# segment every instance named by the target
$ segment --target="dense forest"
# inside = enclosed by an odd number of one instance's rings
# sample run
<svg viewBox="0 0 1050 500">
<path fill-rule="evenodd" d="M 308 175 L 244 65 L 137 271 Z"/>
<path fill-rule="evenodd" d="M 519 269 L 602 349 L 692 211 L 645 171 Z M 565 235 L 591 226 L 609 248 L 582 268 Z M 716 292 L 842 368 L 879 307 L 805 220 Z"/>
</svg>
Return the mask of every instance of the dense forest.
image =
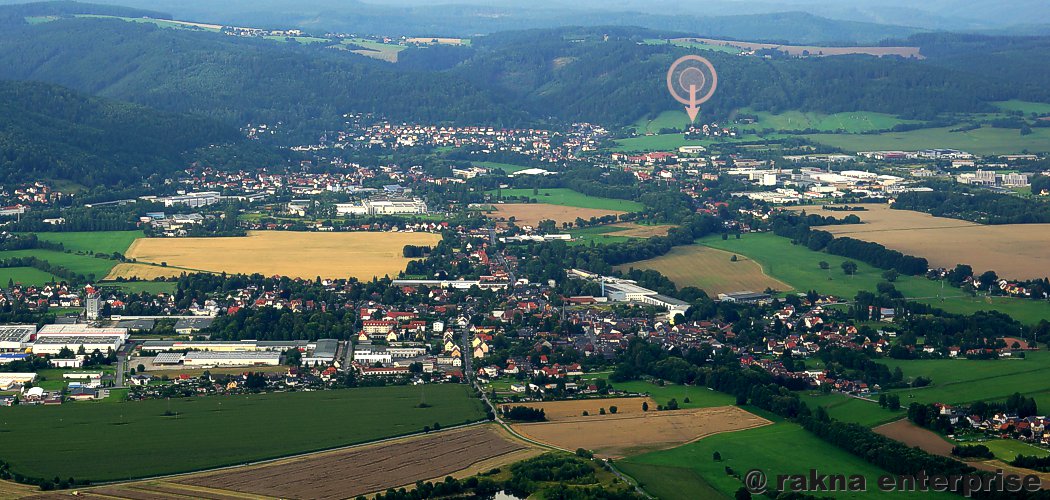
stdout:
<svg viewBox="0 0 1050 500">
<path fill-rule="evenodd" d="M 155 173 L 183 167 L 183 152 L 213 143 L 239 140 L 236 129 L 205 118 L 156 111 L 142 106 L 85 96 L 57 86 L 41 83 L 0 81 L 0 183 L 46 178 L 69 179 L 88 186 L 139 182 Z"/>
</svg>

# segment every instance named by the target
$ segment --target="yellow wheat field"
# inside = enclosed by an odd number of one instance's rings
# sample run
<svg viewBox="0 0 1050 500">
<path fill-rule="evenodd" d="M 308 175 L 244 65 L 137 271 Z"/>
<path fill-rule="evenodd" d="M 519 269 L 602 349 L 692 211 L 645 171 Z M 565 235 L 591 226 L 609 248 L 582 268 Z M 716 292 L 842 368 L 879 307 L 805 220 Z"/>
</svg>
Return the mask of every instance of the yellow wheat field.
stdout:
<svg viewBox="0 0 1050 500">
<path fill-rule="evenodd" d="M 170 267 L 216 272 L 274 275 L 312 279 L 316 277 L 370 279 L 374 277 L 395 276 L 405 268 L 410 259 L 404 258 L 402 253 L 404 245 L 420 245 L 435 246 L 440 240 L 440 235 L 429 233 L 355 232 L 324 233 L 320 232 L 255 231 L 244 237 L 216 238 L 142 238 L 135 241 L 126 253 L 127 257 L 154 264 L 166 263 Z"/>
</svg>

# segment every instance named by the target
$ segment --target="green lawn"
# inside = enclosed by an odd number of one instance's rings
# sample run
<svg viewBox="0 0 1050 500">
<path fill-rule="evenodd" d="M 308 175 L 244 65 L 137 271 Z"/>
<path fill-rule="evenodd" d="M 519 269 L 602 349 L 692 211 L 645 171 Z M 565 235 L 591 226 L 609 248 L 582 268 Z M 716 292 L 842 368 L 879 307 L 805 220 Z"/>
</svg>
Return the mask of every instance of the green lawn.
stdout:
<svg viewBox="0 0 1050 500">
<path fill-rule="evenodd" d="M 939 402 L 953 404 L 972 402 L 983 400 L 1003 400 L 1012 393 L 1019 392 L 1029 397 L 1034 397 L 1041 408 L 1050 408 L 1050 386 L 1047 382 L 1050 378 L 1050 351 L 1028 352 L 1026 359 L 972 360 L 960 359 L 910 360 L 885 359 L 880 361 L 892 369 L 900 367 L 907 378 L 922 376 L 932 379 L 933 383 L 928 387 L 893 391 L 900 394 L 902 405 L 906 406 L 912 402 L 929 403 Z"/>
<path fill-rule="evenodd" d="M 758 119 L 755 124 L 740 127 L 758 130 L 769 128 L 777 130 L 804 130 L 811 129 L 829 132 L 844 131 L 848 133 L 856 133 L 890 129 L 896 125 L 904 123 L 914 123 L 914 121 L 900 119 L 894 115 L 863 111 L 845 112 L 830 114 L 811 112 L 789 111 L 779 114 L 775 114 L 750 110 L 745 108 L 740 111 L 742 113 L 756 115 Z"/>
<path fill-rule="evenodd" d="M 1031 152 L 1043 152 L 1050 151 L 1050 128 L 1033 128 L 1031 135 L 1021 136 L 1018 130 L 987 127 L 965 132 L 950 132 L 955 126 L 941 128 L 921 129 L 905 132 L 890 132 L 878 134 L 858 135 L 826 134 L 805 135 L 805 139 L 850 151 L 889 150 L 902 150 L 911 151 L 930 148 L 953 148 L 984 155 L 1018 153 L 1025 149 Z"/>
<path fill-rule="evenodd" d="M 1014 460 L 1018 455 L 1045 457 L 1050 455 L 1050 451 L 1045 448 L 1040 447 L 1012 439 L 993 439 L 986 441 L 982 441 L 978 443 L 972 443 L 968 442 L 964 444 L 981 444 L 986 446 L 991 450 L 995 457 L 1007 462 Z"/>
<path fill-rule="evenodd" d="M 994 104 L 1001 109 L 1007 111 L 1020 111 L 1026 114 L 1034 113 L 1039 115 L 1046 114 L 1050 114 L 1050 103 L 1046 103 L 1030 102 L 1018 100 L 1011 100 L 1005 101 L 994 102 Z"/>
<path fill-rule="evenodd" d="M 548 204 L 593 209 L 614 210 L 630 212 L 644 210 L 644 205 L 634 201 L 590 196 L 565 188 L 553 188 L 551 189 L 539 189 L 537 194 L 533 194 L 533 189 L 502 189 L 501 193 L 504 198 L 513 197 L 527 197 L 537 203 L 544 203 Z M 498 192 L 493 190 L 488 193 L 494 195 Z"/>
<path fill-rule="evenodd" d="M 633 462 L 617 462 L 616 467 L 636 480 L 646 492 L 661 500 L 678 500 L 715 499 L 730 498 L 709 485 L 694 469 L 688 467 L 657 465 Z"/>
<path fill-rule="evenodd" d="M 177 282 L 149 281 L 142 281 L 120 282 L 111 281 L 100 283 L 105 288 L 116 288 L 131 293 L 138 293 L 147 292 L 151 294 L 164 293 L 174 293 L 177 288 Z"/>
<path fill-rule="evenodd" d="M 622 227 L 602 226 L 594 226 L 580 229 L 576 229 L 568 231 L 573 237 L 574 241 L 569 244 L 576 245 L 590 245 L 591 243 L 602 244 L 621 243 L 633 238 L 625 236 L 616 236 L 617 232 L 625 231 L 627 228 Z"/>
<path fill-rule="evenodd" d="M 31 285 L 37 285 L 54 281 L 62 281 L 62 279 L 32 267 L 12 267 L 10 268 L 0 268 L 0 287 L 7 287 L 9 282 Z M 0 251 L 0 259 L 4 253 Z"/>
<path fill-rule="evenodd" d="M 796 424 L 787 422 L 778 422 L 771 425 L 742 431 L 713 435 L 679 447 L 628 458 L 619 462 L 628 471 L 631 463 L 671 468 L 688 468 L 700 475 L 705 482 L 723 495 L 731 497 L 742 485 L 741 480 L 726 474 L 726 466 L 741 475 L 752 469 L 760 469 L 765 472 L 771 486 L 776 486 L 776 474 L 807 474 L 811 468 L 823 474 L 860 474 L 866 477 L 870 492 L 866 494 L 834 493 L 821 492 L 820 497 L 827 495 L 836 498 L 857 498 L 880 495 L 890 498 L 926 498 L 929 494 L 911 493 L 879 493 L 875 480 L 886 472 L 814 436 Z M 643 469 L 641 481 L 654 491 L 665 489 L 664 485 L 652 486 L 662 479 Z M 702 486 L 687 482 L 679 472 L 671 476 L 671 485 L 684 485 L 692 491 L 701 491 Z M 721 462 L 712 459 L 716 451 L 722 456 Z"/>
<path fill-rule="evenodd" d="M 826 394 L 810 392 L 800 394 L 801 399 L 812 409 L 822 405 L 831 417 L 841 421 L 850 422 L 872 427 L 900 419 L 906 414 L 904 410 L 893 411 L 880 407 L 877 403 L 850 397 L 840 393 L 832 393 Z"/>
<path fill-rule="evenodd" d="M 676 385 L 668 383 L 662 386 L 646 381 L 629 381 L 612 384 L 613 388 L 617 390 L 649 394 L 659 405 L 666 405 L 670 399 L 676 398 L 681 409 L 694 408 L 701 408 L 734 405 L 736 400 L 734 396 L 721 392 L 710 390 L 705 387 Z M 688 403 L 684 402 L 687 397 L 691 401 Z"/>
<path fill-rule="evenodd" d="M 44 232 L 36 234 L 39 240 L 63 244 L 64 248 L 76 252 L 90 252 L 110 254 L 114 252 L 124 253 L 136 239 L 145 237 L 142 231 L 99 231 L 95 232 Z"/>
<path fill-rule="evenodd" d="M 759 263 L 767 274 L 784 282 L 801 291 L 813 289 L 847 299 L 852 299 L 858 290 L 875 290 L 878 283 L 882 281 L 882 270 L 858 261 L 825 253 L 812 251 L 802 246 L 791 244 L 790 240 L 770 233 L 745 234 L 739 239 L 731 238 L 725 241 L 716 236 L 700 239 L 697 243 L 746 256 Z M 967 314 L 982 310 L 997 310 L 1010 315 L 1024 323 L 1033 324 L 1042 319 L 1050 319 L 1050 302 L 998 297 L 971 297 L 957 289 L 947 286 L 942 290 L 940 283 L 922 277 L 900 276 L 894 284 L 905 296 L 956 313 Z M 841 263 L 847 260 L 852 260 L 858 264 L 858 271 L 850 277 L 841 270 Z M 819 268 L 819 261 L 829 262 L 831 268 L 825 271 Z"/>
<path fill-rule="evenodd" d="M 646 39 L 642 42 L 649 45 L 672 45 L 694 49 L 722 52 L 736 55 L 744 51 L 740 48 L 727 45 L 718 45 L 687 41 L 676 41 L 665 39 Z"/>
<path fill-rule="evenodd" d="M 485 418 L 479 401 L 470 397 L 466 385 L 427 385 L 426 400 L 433 407 L 417 408 L 422 388 L 409 386 L 213 397 L 100 404 L 68 404 L 56 407 L 22 406 L 6 409 L 0 417 L 0 432 L 4 437 L 4 460 L 10 463 L 12 471 L 34 477 L 70 477 L 103 481 L 182 472 L 330 448 L 416 432 L 437 422 L 446 427 Z M 169 407 L 177 416 L 164 416 Z"/>
<path fill-rule="evenodd" d="M 654 118 L 644 117 L 635 122 L 632 126 L 636 132 L 641 134 L 650 133 L 658 133 L 663 128 L 685 129 L 690 123 L 688 116 L 683 109 L 675 109 L 662 112 Z"/>
<path fill-rule="evenodd" d="M 709 146 L 715 141 L 709 140 L 689 140 L 685 139 L 684 134 L 679 133 L 675 134 L 668 134 L 634 137 L 615 141 L 617 145 L 613 150 L 618 152 L 665 151 L 676 151 L 679 147 L 687 145 L 694 145 Z"/>
</svg>

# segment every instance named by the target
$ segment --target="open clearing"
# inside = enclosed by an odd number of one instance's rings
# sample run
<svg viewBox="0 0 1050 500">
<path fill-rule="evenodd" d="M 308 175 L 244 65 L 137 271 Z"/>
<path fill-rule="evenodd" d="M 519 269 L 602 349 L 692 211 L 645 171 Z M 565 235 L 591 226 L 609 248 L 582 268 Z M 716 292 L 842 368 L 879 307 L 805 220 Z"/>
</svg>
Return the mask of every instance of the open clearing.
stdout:
<svg viewBox="0 0 1050 500">
<path fill-rule="evenodd" d="M 31 477 L 89 479 L 96 482 L 122 480 L 193 471 L 317 451 L 414 433 L 436 422 L 447 427 L 485 418 L 480 404 L 463 385 L 439 384 L 425 387 L 429 408 L 418 408 L 422 388 L 409 386 L 192 398 L 108 403 L 77 403 L 58 406 L 21 406 L 5 409 L 0 429 L 4 444 L 3 459 L 11 464 L 11 471 Z"/>
<path fill-rule="evenodd" d="M 164 267 L 155 265 L 136 263 L 120 263 L 115 266 L 105 278 L 107 280 L 114 280 L 118 278 L 127 278 L 136 277 L 142 280 L 151 280 L 158 278 L 178 277 L 184 274 L 192 274 L 197 271 L 170 267 Z"/>
<path fill-rule="evenodd" d="M 763 111 L 755 111 L 745 108 L 739 112 L 757 116 L 755 124 L 740 126 L 745 129 L 760 130 L 768 128 L 780 131 L 794 131 L 815 130 L 829 132 L 843 131 L 847 133 L 858 133 L 892 129 L 895 125 L 916 122 L 909 120 L 903 120 L 893 115 L 881 113 L 862 111 L 844 112 L 828 114 L 814 112 L 788 111 L 778 114 L 774 114 Z"/>
<path fill-rule="evenodd" d="M 195 475 L 178 481 L 183 484 L 284 498 L 342 499 L 407 485 L 416 481 L 441 478 L 478 463 L 510 454 L 516 461 L 524 458 L 522 451 L 527 449 L 525 444 L 508 439 L 493 425 L 484 425 L 442 432 L 390 442 L 327 452 L 260 465 Z"/>
<path fill-rule="evenodd" d="M 908 58 L 925 59 L 920 53 L 920 47 L 908 46 L 867 46 L 845 47 L 789 45 L 737 41 L 716 39 L 687 37 L 670 39 L 673 43 L 678 44 L 690 43 L 708 45 L 717 47 L 722 46 L 734 47 L 746 50 L 753 50 L 772 49 L 784 52 L 793 56 L 826 56 L 860 54 L 871 55 L 880 57 L 885 56 L 897 56 Z"/>
<path fill-rule="evenodd" d="M 709 296 L 716 296 L 720 293 L 736 292 L 745 290 L 760 291 L 770 288 L 777 290 L 790 290 L 790 286 L 765 274 L 760 265 L 746 257 L 738 255 L 736 263 L 731 261 L 732 253 L 698 245 L 692 245 L 674 248 L 663 256 L 614 267 L 615 269 L 626 272 L 629 268 L 659 271 L 670 279 L 679 287 L 693 286 L 705 290 Z"/>
<path fill-rule="evenodd" d="M 1033 133 L 1025 136 L 1020 135 L 1019 130 L 987 127 L 963 132 L 950 132 L 958 126 L 939 128 L 920 129 L 904 132 L 890 132 L 875 134 L 852 135 L 840 134 L 815 134 L 803 136 L 809 140 L 848 151 L 897 150 L 911 151 L 929 148 L 954 148 L 981 155 L 1005 154 L 1020 153 L 1023 149 L 1033 153 L 1050 151 L 1050 129 L 1041 127 L 1032 128 Z"/>
<path fill-rule="evenodd" d="M 619 211 L 625 212 L 642 210 L 645 206 L 640 203 L 629 200 L 591 196 L 565 188 L 553 188 L 549 189 L 504 189 L 496 191 L 489 191 L 488 194 L 496 195 L 507 201 L 512 201 L 516 198 L 529 200 L 529 202 L 592 209 Z"/>
<path fill-rule="evenodd" d="M 641 412 L 641 398 L 627 398 L 584 401 L 541 403 L 549 415 L 555 415 L 550 422 L 517 424 L 513 426 L 517 432 L 530 439 L 570 450 L 581 448 L 590 449 L 600 456 L 616 458 L 656 450 L 669 448 L 715 434 L 751 428 L 769 424 L 768 420 L 734 406 L 664 411 L 654 411 L 655 403 L 650 403 L 650 411 Z M 594 411 L 599 406 L 617 405 L 623 413 L 600 415 Z M 580 416 L 584 407 L 588 408 L 589 417 Z"/>
<path fill-rule="evenodd" d="M 604 244 L 620 243 L 635 238 L 648 238 L 656 236 L 666 236 L 668 232 L 674 225 L 645 225 L 632 222 L 619 223 L 597 226 L 591 226 L 580 229 L 572 229 L 567 232 L 572 235 L 574 240 L 571 244 L 577 245 Z"/>
<path fill-rule="evenodd" d="M 145 238 L 137 240 L 127 251 L 127 257 L 155 264 L 165 262 L 171 266 L 215 272 L 273 275 L 310 279 L 317 277 L 370 279 L 375 276 L 395 276 L 404 269 L 410 259 L 404 258 L 402 252 L 405 245 L 435 245 L 440 241 L 440 235 L 429 233 L 353 232 L 328 233 L 276 231 L 253 231 L 246 237 L 214 238 Z"/>
<path fill-rule="evenodd" d="M 841 218 L 851 213 L 861 218 L 863 224 L 827 226 L 819 228 L 836 235 L 876 242 L 906 254 L 925 257 L 933 267 L 953 268 L 957 264 L 970 264 L 977 273 L 992 269 L 1003 277 L 1017 279 L 1039 279 L 1050 275 L 1050 239 L 1050 224 L 1028 224 L 982 225 L 960 220 L 933 216 L 925 213 L 907 210 L 895 210 L 884 204 L 863 205 L 868 211 L 852 212 L 829 211 L 804 207 L 807 213 Z"/>
<path fill-rule="evenodd" d="M 588 220 L 592 217 L 601 217 L 609 215 L 619 215 L 626 212 L 613 210 L 584 208 L 540 203 L 510 203 L 494 205 L 496 211 L 487 215 L 499 221 L 509 221 L 512 216 L 517 226 L 527 225 L 537 226 L 540 221 L 547 219 L 555 221 L 559 226 L 565 222 L 573 222 L 578 218 Z"/>
</svg>

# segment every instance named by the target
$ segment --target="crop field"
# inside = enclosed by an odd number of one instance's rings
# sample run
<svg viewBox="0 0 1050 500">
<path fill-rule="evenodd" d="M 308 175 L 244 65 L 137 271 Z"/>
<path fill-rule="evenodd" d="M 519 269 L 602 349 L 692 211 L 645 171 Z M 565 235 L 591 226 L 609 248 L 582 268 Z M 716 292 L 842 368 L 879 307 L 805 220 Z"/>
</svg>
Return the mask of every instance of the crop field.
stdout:
<svg viewBox="0 0 1050 500">
<path fill-rule="evenodd" d="M 816 46 L 788 45 L 716 39 L 690 37 L 670 39 L 676 43 L 691 43 L 725 47 L 732 47 L 744 50 L 776 49 L 793 56 L 827 56 L 857 54 L 864 54 L 882 57 L 890 55 L 911 58 L 924 59 L 919 47 L 911 46 L 846 46 L 842 47 L 828 46 Z"/>
<path fill-rule="evenodd" d="M 832 418 L 847 422 L 856 423 L 870 427 L 902 418 L 906 414 L 904 410 L 893 411 L 879 406 L 877 402 L 859 399 L 839 393 L 807 393 L 801 395 L 802 400 L 813 409 L 819 406 L 824 407 Z"/>
<path fill-rule="evenodd" d="M 1002 277 L 1018 279 L 1039 279 L 1047 276 L 1050 263 L 1050 224 L 1026 224 L 982 225 L 955 219 L 936 217 L 925 213 L 907 210 L 895 210 L 884 204 L 863 205 L 869 210 L 852 213 L 861 218 L 863 224 L 828 226 L 820 228 L 833 234 L 876 242 L 906 254 L 924 257 L 935 267 L 953 268 L 957 264 L 970 264 L 977 274 L 992 269 Z M 830 215 L 841 218 L 848 213 L 822 210 L 804 206 L 808 214 Z"/>
<path fill-rule="evenodd" d="M 736 292 L 747 290 L 760 292 L 768 288 L 779 290 L 789 290 L 790 286 L 765 274 L 760 265 L 746 257 L 739 255 L 736 262 L 731 261 L 732 253 L 700 245 L 676 247 L 666 254 L 655 258 L 618 266 L 614 269 L 625 271 L 631 268 L 659 271 L 673 281 L 679 288 L 689 286 L 700 288 L 713 297 L 720 293 Z"/>
<path fill-rule="evenodd" d="M 598 244 L 608 244 L 624 242 L 632 238 L 649 238 L 655 236 L 666 236 L 669 229 L 675 226 L 669 225 L 644 225 L 631 222 L 626 222 L 607 225 L 587 227 L 568 231 L 574 238 L 573 244 L 583 245 Z"/>
<path fill-rule="evenodd" d="M 816 134 L 804 136 L 809 140 L 848 151 L 899 150 L 911 151 L 929 148 L 954 148 L 981 155 L 1020 153 L 1023 149 L 1032 152 L 1050 152 L 1050 128 L 1038 127 L 1032 129 L 1032 135 L 1020 136 L 1019 130 L 987 127 L 964 132 L 950 132 L 956 126 L 951 127 L 920 129 L 904 132 L 889 132 L 877 134 L 853 135 L 831 134 Z"/>
<path fill-rule="evenodd" d="M 189 30 L 199 30 L 217 32 L 221 30 L 222 25 L 198 23 L 162 19 L 126 17 L 106 15 L 86 14 L 78 14 L 73 17 L 82 18 L 113 19 L 117 19 L 129 22 L 152 24 L 162 28 L 180 29 Z"/>
<path fill-rule="evenodd" d="M 768 128 L 779 130 L 816 130 L 830 132 L 842 131 L 848 133 L 857 133 L 881 130 L 888 130 L 896 125 L 904 123 L 914 123 L 910 120 L 903 120 L 889 114 L 863 111 L 845 112 L 830 114 L 811 112 L 789 111 L 779 114 L 773 114 L 768 112 L 743 109 L 742 113 L 751 114 L 759 117 L 754 125 L 744 125 L 740 127 L 758 130 Z"/>
<path fill-rule="evenodd" d="M 735 397 L 726 393 L 710 390 L 704 387 L 679 385 L 668 383 L 662 386 L 646 381 L 641 381 L 618 382 L 612 385 L 615 390 L 646 394 L 658 404 L 665 405 L 673 398 L 679 403 L 679 407 L 683 409 L 715 407 L 731 405 L 735 403 Z"/>
<path fill-rule="evenodd" d="M 225 396 L 101 404 L 77 403 L 53 407 L 21 406 L 8 409 L 0 420 L 0 432 L 4 437 L 4 460 L 10 463 L 12 471 L 31 477 L 71 477 L 102 482 L 198 470 L 338 447 L 417 432 L 437 422 L 446 427 L 485 418 L 479 401 L 470 397 L 466 386 L 441 384 L 426 387 L 426 400 L 432 407 L 418 408 L 421 388 L 405 386 L 324 391 Z M 294 422 L 294 431 L 280 428 Z"/>
<path fill-rule="evenodd" d="M 730 499 L 743 484 L 739 479 L 726 474 L 726 466 L 742 475 L 747 471 L 756 468 L 764 471 L 772 487 L 778 474 L 807 474 L 811 468 L 826 474 L 864 474 L 869 486 L 874 486 L 877 477 L 887 472 L 814 436 L 796 424 L 785 422 L 778 422 L 773 424 L 749 429 L 712 435 L 688 444 L 674 448 L 630 457 L 618 463 L 631 471 L 629 463 L 662 467 L 657 472 L 673 468 L 690 468 L 701 478 L 701 482 L 677 472 L 674 476 L 684 490 L 682 494 L 670 498 L 705 498 L 702 493 L 711 487 Z M 901 492 L 857 494 L 820 492 L 822 497 L 845 498 L 880 495 L 885 498 L 927 498 L 935 495 Z M 634 477 L 646 484 L 660 482 L 662 475 L 643 472 L 642 477 Z M 712 460 L 715 452 L 721 454 L 721 461 Z"/>
<path fill-rule="evenodd" d="M 617 145 L 612 151 L 617 152 L 669 151 L 676 151 L 680 146 L 693 145 L 708 146 L 716 141 L 710 140 L 687 140 L 683 134 L 679 133 L 669 134 L 649 135 L 616 140 Z"/>
<path fill-rule="evenodd" d="M 914 447 L 918 447 L 929 453 L 942 456 L 951 456 L 952 444 L 937 434 L 927 429 L 922 428 L 905 419 L 902 419 L 876 427 L 872 430 L 878 433 Z"/>
<path fill-rule="evenodd" d="M 642 412 L 639 398 L 624 398 L 618 404 L 617 399 L 578 401 L 562 401 L 542 404 L 551 422 L 514 424 L 515 431 L 530 439 L 569 450 L 581 448 L 590 449 L 600 456 L 617 458 L 655 450 L 669 448 L 711 435 L 770 424 L 768 420 L 734 406 L 728 406 L 667 411 L 655 411 L 655 404 L 650 403 L 650 411 Z M 595 407 L 613 404 L 624 409 L 623 413 L 601 415 L 594 412 Z M 581 416 L 585 408 L 591 415 Z"/>
<path fill-rule="evenodd" d="M 176 481 L 180 483 L 221 490 L 284 498 L 342 499 L 412 484 L 417 480 L 439 479 L 480 462 L 511 454 L 517 459 L 525 458 L 520 452 L 528 449 L 524 443 L 506 437 L 493 424 L 446 431 L 379 444 L 332 451 L 279 461 L 274 463 L 199 474 Z"/>
<path fill-rule="evenodd" d="M 790 240 L 768 233 L 743 235 L 741 239 L 721 240 L 718 236 L 700 239 L 697 243 L 751 258 L 761 264 L 766 274 L 791 286 L 796 290 L 814 290 L 852 300 L 858 290 L 874 290 L 879 282 L 883 281 L 882 270 L 858 261 L 858 270 L 853 276 L 847 275 L 841 269 L 841 263 L 849 259 L 821 252 L 815 252 L 801 246 L 791 244 Z M 942 289 L 939 282 L 928 280 L 923 277 L 901 276 L 893 285 L 907 297 L 924 302 L 953 313 L 968 314 L 982 310 L 996 310 L 1009 315 L 1026 324 L 1034 324 L 1045 318 L 1050 318 L 1050 302 L 1002 297 L 972 297 L 957 289 L 946 286 Z M 818 265 L 821 260 L 829 263 L 831 269 L 823 270 Z"/>
<path fill-rule="evenodd" d="M 537 189 L 535 195 L 532 189 L 503 189 L 498 192 L 504 199 L 517 198 L 527 198 L 533 203 L 546 204 L 582 208 L 626 212 L 639 211 L 644 209 L 644 205 L 635 201 L 591 196 L 565 188 L 553 188 L 551 189 Z M 497 191 L 490 191 L 489 194 L 497 194 Z"/>
<path fill-rule="evenodd" d="M 892 370 L 899 366 L 907 378 L 922 376 L 929 378 L 934 382 L 928 387 L 894 391 L 901 395 L 902 406 L 912 402 L 929 403 L 940 402 L 952 404 L 986 400 L 1004 400 L 1012 393 L 1019 392 L 1029 397 L 1034 397 L 1040 407 L 1050 407 L 1050 387 L 1046 382 L 1050 376 L 1050 351 L 1028 352 L 1025 359 L 977 360 L 955 359 L 933 360 L 880 360 Z"/>
<path fill-rule="evenodd" d="M 143 231 L 99 231 L 95 232 L 45 232 L 35 233 L 39 240 L 62 244 L 66 250 L 70 250 L 74 252 L 89 252 L 107 254 L 111 254 L 115 252 L 124 253 L 135 240 L 144 237 Z"/>
<path fill-rule="evenodd" d="M 402 252 L 404 245 L 436 245 L 440 239 L 440 235 L 428 233 L 358 232 L 322 233 L 318 232 L 254 231 L 246 237 L 214 238 L 139 239 L 127 250 L 128 257 L 155 264 L 166 263 L 171 266 L 204 271 L 288 276 L 310 279 L 317 276 L 333 278 L 356 277 L 360 279 L 370 279 L 375 276 L 395 276 L 404 269 L 410 259 L 404 258 Z"/>
<path fill-rule="evenodd" d="M 352 49 L 351 51 L 358 54 L 389 62 L 396 63 L 399 53 L 407 47 L 395 44 L 388 44 L 366 39 L 359 38 L 343 39 L 342 44 L 361 47 L 361 49 Z"/>
<path fill-rule="evenodd" d="M 661 500 L 725 499 L 731 497 L 723 494 L 708 484 L 694 469 L 684 466 L 657 465 L 626 461 L 617 462 L 616 467 L 636 480 L 646 492 Z"/>
<path fill-rule="evenodd" d="M 600 217 L 625 213 L 624 211 L 584 208 L 543 203 L 506 203 L 494 205 L 495 211 L 486 215 L 498 221 L 509 221 L 512 216 L 517 226 L 527 225 L 536 226 L 543 220 L 553 220 L 560 227 L 562 223 L 573 222 L 578 218 L 588 220 L 592 217 Z"/>
<path fill-rule="evenodd" d="M 130 278 L 135 277 L 141 280 L 151 280 L 158 278 L 178 277 L 184 274 L 192 274 L 199 271 L 191 270 L 173 267 L 165 267 L 157 265 L 137 263 L 117 263 L 106 276 L 105 279 L 110 280 L 114 280 L 118 278 Z"/>
<path fill-rule="evenodd" d="M 177 286 L 177 282 L 153 281 L 127 281 L 125 282 L 104 282 L 99 284 L 104 288 L 114 288 L 122 290 L 129 293 L 138 293 L 147 292 L 152 294 L 163 293 L 175 293 Z"/>
<path fill-rule="evenodd" d="M 0 259 L 20 257 L 35 257 L 39 259 L 48 261 L 50 264 L 60 266 L 89 277 L 93 275 L 96 279 L 100 279 L 108 275 L 110 271 L 119 261 L 85 254 L 70 253 L 39 249 L 29 249 L 27 250 L 12 250 L 0 251 Z"/>
<path fill-rule="evenodd" d="M 123 253 L 134 240 L 143 236 L 142 231 L 101 231 L 99 232 L 47 232 L 35 233 L 40 240 L 63 244 L 65 252 L 41 249 L 16 250 L 0 251 L 0 259 L 31 256 L 68 269 L 86 276 L 94 275 L 96 279 L 101 279 L 109 274 L 118 261 L 96 257 L 92 254 L 112 255 L 114 252 Z M 19 267 L 15 268 L 0 268 L 0 286 L 6 286 L 8 280 L 18 283 L 38 285 L 60 279 L 50 274 L 31 267 Z"/>
</svg>

